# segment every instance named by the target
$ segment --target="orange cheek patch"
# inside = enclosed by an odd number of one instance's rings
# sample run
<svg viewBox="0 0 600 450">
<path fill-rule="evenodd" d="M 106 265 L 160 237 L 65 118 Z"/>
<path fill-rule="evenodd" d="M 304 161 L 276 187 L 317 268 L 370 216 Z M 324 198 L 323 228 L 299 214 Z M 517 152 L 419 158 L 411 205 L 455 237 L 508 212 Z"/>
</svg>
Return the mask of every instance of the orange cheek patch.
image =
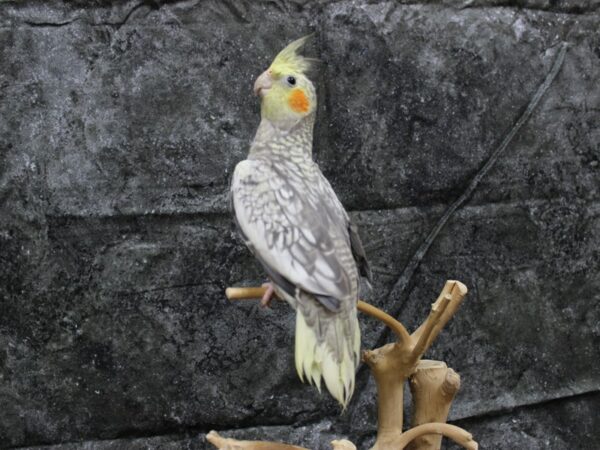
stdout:
<svg viewBox="0 0 600 450">
<path fill-rule="evenodd" d="M 300 113 L 304 113 L 308 112 L 309 108 L 309 101 L 306 95 L 302 89 L 297 88 L 293 89 L 288 99 L 288 103 L 291 109 L 296 112 Z"/>
</svg>

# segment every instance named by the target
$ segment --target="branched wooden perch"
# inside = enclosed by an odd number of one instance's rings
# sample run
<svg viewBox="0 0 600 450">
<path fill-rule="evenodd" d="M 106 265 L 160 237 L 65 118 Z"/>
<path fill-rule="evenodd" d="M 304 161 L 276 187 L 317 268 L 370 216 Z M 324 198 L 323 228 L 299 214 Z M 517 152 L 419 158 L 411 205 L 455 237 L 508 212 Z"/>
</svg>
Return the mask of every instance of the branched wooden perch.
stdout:
<svg viewBox="0 0 600 450">
<path fill-rule="evenodd" d="M 445 285 L 437 300 L 433 303 L 428 317 L 412 334 L 398 321 L 383 311 L 363 301 L 358 301 L 358 310 L 381 321 L 394 332 L 397 341 L 363 353 L 363 360 L 370 368 L 377 384 L 378 400 L 378 423 L 377 440 L 372 450 L 436 450 L 440 448 L 441 436 L 447 437 L 467 449 L 476 450 L 479 446 L 465 430 L 445 423 L 453 399 L 460 386 L 460 377 L 444 363 L 437 361 L 421 360 L 423 354 L 427 351 L 442 329 L 457 311 L 467 292 L 466 286 L 458 281 L 449 280 Z M 307 450 L 302 448 L 286 444 L 260 441 L 239 441 L 222 438 L 214 431 L 206 437 L 216 447 L 227 450 Z M 403 433 L 403 404 L 404 384 L 409 378 L 413 400 L 413 428 Z M 231 300 L 260 299 L 267 288 L 248 288 L 228 288 L 225 295 Z M 356 450 L 351 441 L 332 441 L 335 450 Z"/>
<path fill-rule="evenodd" d="M 378 399 L 378 430 L 376 442 L 372 450 L 398 450 L 400 442 L 404 442 L 402 438 L 403 418 L 403 407 L 404 383 L 416 371 L 422 356 L 429 348 L 443 327 L 452 317 L 462 302 L 467 292 L 466 286 L 458 281 L 447 281 L 437 300 L 433 304 L 429 315 L 423 323 L 412 335 L 396 333 L 398 340 L 377 349 L 363 352 L 363 360 L 371 369 L 377 385 Z M 421 447 L 413 446 L 413 448 L 424 449 L 429 447 Z"/>
</svg>

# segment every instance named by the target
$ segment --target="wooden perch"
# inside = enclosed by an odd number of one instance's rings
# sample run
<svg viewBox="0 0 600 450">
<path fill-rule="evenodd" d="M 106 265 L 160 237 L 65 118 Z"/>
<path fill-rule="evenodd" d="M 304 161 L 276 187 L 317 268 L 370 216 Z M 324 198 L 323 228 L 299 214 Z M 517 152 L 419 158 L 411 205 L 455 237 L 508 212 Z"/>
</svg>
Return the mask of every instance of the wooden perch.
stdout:
<svg viewBox="0 0 600 450">
<path fill-rule="evenodd" d="M 397 338 L 396 342 L 387 344 L 377 349 L 363 352 L 363 360 L 370 368 L 377 384 L 378 402 L 378 421 L 377 440 L 371 450 L 402 450 L 410 444 L 410 450 L 436 450 L 440 448 L 441 436 L 446 436 L 468 449 L 477 449 L 477 444 L 469 433 L 462 429 L 445 423 L 453 399 L 460 385 L 460 377 L 442 362 L 420 360 L 442 329 L 457 311 L 467 292 L 466 286 L 458 281 L 448 280 L 426 319 L 411 335 L 400 322 L 374 306 L 359 300 L 358 310 L 381 321 L 392 330 Z M 410 378 L 414 403 L 413 428 L 403 433 L 403 404 L 404 384 Z M 257 299 L 263 297 L 266 287 L 254 288 L 228 288 L 225 295 L 231 300 Z M 246 442 L 242 447 L 228 447 L 228 449 L 262 450 L 265 442 L 231 441 L 230 445 Z M 302 449 L 287 444 L 269 443 L 272 447 L 266 448 L 278 450 Z M 352 450 L 353 444 L 348 441 L 334 441 L 340 450 Z"/>
<path fill-rule="evenodd" d="M 477 442 L 473 440 L 472 435 L 461 428 L 456 426 L 444 423 L 426 423 L 412 428 L 404 433 L 396 443 L 398 449 L 404 449 L 412 440 L 424 435 L 433 434 L 442 435 L 449 438 L 466 449 L 471 450 L 478 450 L 478 446 Z"/>
<path fill-rule="evenodd" d="M 378 430 L 376 443 L 371 450 L 398 450 L 401 440 L 403 425 L 403 407 L 404 385 L 406 381 L 416 370 L 422 356 L 428 349 L 443 327 L 455 313 L 462 302 L 467 292 L 466 286 L 458 281 L 449 280 L 445 285 L 437 300 L 433 304 L 429 315 L 423 323 L 412 335 L 374 350 L 363 352 L 363 360 L 371 369 L 377 385 L 378 399 Z"/>
<path fill-rule="evenodd" d="M 206 440 L 212 444 L 220 450 L 308 450 L 308 449 L 301 447 L 276 442 L 260 441 L 241 441 L 233 439 L 221 437 L 216 431 L 210 431 L 206 436 Z M 335 440 L 331 442 L 333 450 L 357 450 L 355 445 L 351 442 L 347 440 Z"/>
<path fill-rule="evenodd" d="M 416 371 L 409 377 L 409 383 L 412 396 L 412 419 L 410 424 L 414 427 L 428 423 L 445 423 L 453 400 L 460 387 L 460 376 L 442 361 L 421 360 L 417 366 Z M 428 434 L 416 438 L 408 445 L 407 450 L 437 450 L 441 448 L 441 435 Z"/>
<path fill-rule="evenodd" d="M 393 331 L 397 335 L 399 339 L 408 339 L 410 337 L 406 329 L 401 323 L 385 312 L 359 299 L 357 306 L 358 310 L 381 321 Z M 230 300 L 254 300 L 262 297 L 266 291 L 267 287 L 228 287 L 226 290 L 226 297 Z"/>
<path fill-rule="evenodd" d="M 343 439 L 341 440 L 335 440 L 331 442 L 331 444 L 333 448 L 333 450 L 357 450 L 356 446 L 351 442 L 347 440 Z"/>
<path fill-rule="evenodd" d="M 305 448 L 277 442 L 257 441 L 241 441 L 233 439 L 221 437 L 216 431 L 210 431 L 206 436 L 207 441 L 212 444 L 220 450 L 308 450 Z"/>
</svg>

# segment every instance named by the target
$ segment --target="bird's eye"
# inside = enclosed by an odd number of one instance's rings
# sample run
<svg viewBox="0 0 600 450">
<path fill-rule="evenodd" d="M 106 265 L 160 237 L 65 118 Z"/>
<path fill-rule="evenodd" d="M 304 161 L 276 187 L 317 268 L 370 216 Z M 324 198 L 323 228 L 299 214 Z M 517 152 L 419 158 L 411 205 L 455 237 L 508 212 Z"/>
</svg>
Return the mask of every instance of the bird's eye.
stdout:
<svg viewBox="0 0 600 450">
<path fill-rule="evenodd" d="M 294 86 L 296 83 L 296 78 L 292 76 L 288 76 L 286 81 L 289 85 Z"/>
</svg>

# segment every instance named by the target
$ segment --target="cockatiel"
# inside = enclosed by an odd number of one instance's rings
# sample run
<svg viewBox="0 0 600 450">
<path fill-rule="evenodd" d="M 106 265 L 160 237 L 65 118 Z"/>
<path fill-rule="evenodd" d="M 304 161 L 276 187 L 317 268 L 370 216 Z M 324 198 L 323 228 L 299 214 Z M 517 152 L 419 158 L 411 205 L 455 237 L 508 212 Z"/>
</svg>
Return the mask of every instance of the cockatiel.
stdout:
<svg viewBox="0 0 600 450">
<path fill-rule="evenodd" d="M 254 91 L 261 99 L 261 120 L 247 158 L 236 166 L 231 183 L 231 204 L 238 229 L 249 248 L 262 265 L 271 281 L 262 303 L 268 303 L 273 292 L 290 303 L 296 310 L 295 365 L 300 378 L 316 385 L 319 390 L 322 377 L 328 390 L 345 409 L 353 393 L 360 348 L 360 334 L 357 312 L 359 274 L 370 278 L 370 271 L 358 233 L 332 188 L 312 158 L 312 143 L 317 101 L 315 89 L 306 74 L 313 60 L 299 55 L 298 51 L 306 41 L 307 37 L 292 42 L 278 54 L 269 68 L 259 76 L 254 85 Z"/>
</svg>

